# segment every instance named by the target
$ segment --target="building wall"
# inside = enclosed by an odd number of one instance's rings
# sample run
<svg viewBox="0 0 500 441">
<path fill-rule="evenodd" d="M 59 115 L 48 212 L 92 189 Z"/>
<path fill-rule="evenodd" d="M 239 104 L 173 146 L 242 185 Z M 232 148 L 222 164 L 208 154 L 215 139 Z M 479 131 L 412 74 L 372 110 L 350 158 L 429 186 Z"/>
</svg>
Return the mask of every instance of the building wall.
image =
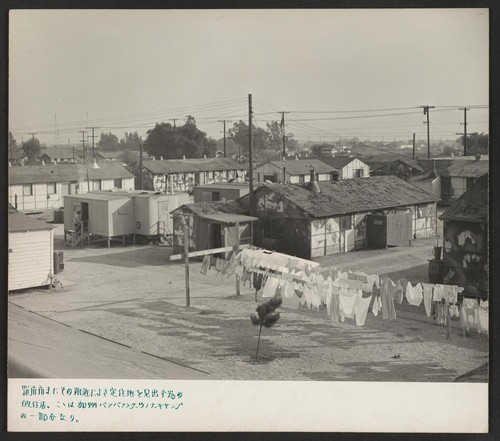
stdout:
<svg viewBox="0 0 500 441">
<path fill-rule="evenodd" d="M 432 194 L 438 198 L 441 198 L 441 178 L 438 176 L 437 178 L 433 180 L 429 179 L 417 181 L 411 181 L 411 184 L 416 186 Z"/>
<path fill-rule="evenodd" d="M 83 194 L 95 190 L 112 190 L 114 188 L 114 178 L 109 179 L 93 180 L 77 180 L 69 182 L 56 182 L 55 187 L 56 193 L 49 194 L 48 189 L 53 184 L 43 183 L 36 183 L 32 184 L 32 196 L 24 195 L 23 185 L 9 185 L 9 201 L 14 207 L 15 203 L 15 194 L 17 197 L 18 211 L 57 209 L 64 206 L 63 184 L 70 184 L 70 194 Z M 123 190 L 134 190 L 134 177 L 130 178 L 121 178 Z M 96 181 L 101 181 L 99 185 Z"/>
<path fill-rule="evenodd" d="M 363 173 L 363 177 L 370 177 L 370 167 L 362 162 L 356 158 L 340 170 L 339 171 L 339 179 L 351 179 L 356 177 L 356 171 L 361 169 Z"/>
<path fill-rule="evenodd" d="M 144 175 L 144 189 L 165 192 L 188 192 L 192 191 L 195 184 L 204 185 L 226 181 L 233 179 L 243 178 L 244 174 L 243 170 L 238 171 L 236 170 L 211 171 L 195 173 L 175 173 L 167 175 L 154 174 L 145 168 Z"/>
<path fill-rule="evenodd" d="M 224 188 L 224 186 L 218 187 L 209 187 L 197 186 L 193 188 L 194 201 L 195 203 L 200 202 L 208 202 L 226 199 L 225 200 L 229 201 L 234 200 L 249 193 L 248 187 L 242 188 Z M 214 199 L 215 196 L 214 193 L 219 193 L 219 199 Z"/>
<path fill-rule="evenodd" d="M 9 233 L 9 249 L 13 252 L 9 252 L 8 283 L 8 289 L 13 290 L 29 288 L 47 285 L 50 283 L 50 279 L 49 274 L 54 274 L 53 267 L 53 230 L 43 230 L 41 231 L 21 232 Z"/>
<path fill-rule="evenodd" d="M 271 163 L 267 163 L 254 169 L 254 177 L 259 182 L 263 182 L 266 180 L 266 176 L 273 176 L 272 182 L 283 183 L 284 175 L 283 169 Z M 286 177 L 286 181 L 292 183 L 304 183 L 310 181 L 310 169 L 305 167 L 304 168 L 304 173 L 300 175 L 296 174 L 290 174 L 286 169 L 286 161 L 284 164 Z M 330 173 L 316 173 L 316 181 L 330 181 L 331 177 Z"/>
<path fill-rule="evenodd" d="M 443 224 L 443 268 L 444 284 L 454 284 L 466 287 L 468 292 L 476 292 L 483 295 L 488 293 L 488 274 L 489 270 L 488 257 L 488 223 L 461 222 L 459 221 L 445 220 Z"/>
</svg>

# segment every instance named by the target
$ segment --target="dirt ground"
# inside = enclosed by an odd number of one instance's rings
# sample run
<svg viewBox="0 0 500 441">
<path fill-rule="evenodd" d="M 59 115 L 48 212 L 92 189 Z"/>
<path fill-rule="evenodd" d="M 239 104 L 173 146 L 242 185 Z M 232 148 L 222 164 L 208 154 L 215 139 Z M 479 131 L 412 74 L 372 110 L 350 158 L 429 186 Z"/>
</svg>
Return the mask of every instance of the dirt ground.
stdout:
<svg viewBox="0 0 500 441">
<path fill-rule="evenodd" d="M 191 306 L 186 308 L 184 264 L 170 261 L 171 247 L 114 244 L 110 250 L 102 243 L 83 248 L 64 248 L 62 225 L 57 225 L 55 249 L 64 249 L 65 270 L 56 276 L 63 286 L 50 290 L 34 290 L 10 294 L 9 301 L 48 318 L 162 358 L 187 365 L 207 373 L 210 379 L 223 380 L 429 381 L 449 382 L 488 362 L 488 336 L 470 332 L 464 338 L 459 321 L 453 321 L 450 338 L 446 340 L 446 329 L 427 317 L 423 306 L 396 305 L 397 321 L 385 321 L 370 312 L 363 327 L 357 327 L 352 319 L 338 325 L 329 320 L 325 311 L 294 310 L 282 307 L 280 321 L 272 328 L 262 330 L 259 363 L 255 362 L 258 328 L 252 325 L 249 316 L 255 309 L 254 290 L 242 286 L 242 296 L 235 296 L 235 280 L 220 281 L 214 274 L 200 275 L 201 262 L 193 260 L 190 269 Z M 317 259 L 325 267 L 360 269 L 370 273 L 386 274 L 394 280 L 405 277 L 413 282 L 427 282 L 427 261 L 436 239 L 416 240 L 412 247 L 364 251 Z M 484 376 L 474 381 L 487 381 Z"/>
</svg>

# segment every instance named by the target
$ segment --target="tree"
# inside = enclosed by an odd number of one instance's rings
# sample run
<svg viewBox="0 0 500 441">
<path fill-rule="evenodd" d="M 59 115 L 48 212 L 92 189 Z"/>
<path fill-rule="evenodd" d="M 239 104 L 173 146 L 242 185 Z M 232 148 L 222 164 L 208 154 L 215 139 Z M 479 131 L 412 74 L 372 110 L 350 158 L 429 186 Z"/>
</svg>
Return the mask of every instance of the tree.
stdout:
<svg viewBox="0 0 500 441">
<path fill-rule="evenodd" d="M 229 129 L 228 133 L 230 138 L 241 147 L 241 154 L 248 157 L 249 145 L 249 127 L 241 120 L 238 122 L 234 123 L 233 128 Z M 269 153 L 269 133 L 265 130 L 252 125 L 253 147 L 253 151 L 256 159 L 266 156 L 264 152 Z M 275 151 L 270 153 L 276 155 Z"/>
<path fill-rule="evenodd" d="M 28 141 L 23 142 L 22 147 L 24 152 L 27 157 L 29 162 L 33 162 L 34 161 L 39 157 L 41 149 L 41 145 L 39 140 L 37 138 L 33 137 Z"/>
<path fill-rule="evenodd" d="M 467 136 L 467 155 L 484 154 L 489 154 L 489 134 L 481 133 L 474 133 Z M 463 146 L 464 140 L 464 136 L 461 136 L 458 140 Z"/>
<path fill-rule="evenodd" d="M 282 299 L 279 295 L 278 297 L 274 297 L 265 303 L 261 304 L 256 308 L 257 314 L 252 314 L 250 317 L 253 325 L 260 325 L 259 332 L 257 349 L 256 358 L 256 362 L 258 362 L 258 356 L 259 352 L 260 342 L 262 327 L 271 327 L 278 321 L 280 317 L 280 313 L 275 311 L 282 303 Z"/>
<path fill-rule="evenodd" d="M 161 156 L 166 159 L 180 159 L 184 156 L 187 158 L 198 158 L 206 155 L 207 157 L 215 155 L 217 144 L 215 140 L 207 137 L 206 133 L 197 128 L 195 118 L 187 115 L 184 125 L 175 127 L 168 123 L 157 123 L 154 128 L 147 131 L 147 137 L 144 143 L 144 149 L 151 155 L 157 157 Z"/>
<path fill-rule="evenodd" d="M 13 149 L 17 148 L 17 142 L 13 135 L 11 131 L 9 131 L 8 134 L 8 147 L 10 152 Z"/>
<path fill-rule="evenodd" d="M 131 133 L 129 133 L 125 132 L 125 136 L 120 140 L 119 145 L 120 149 L 123 150 L 139 150 L 140 148 L 140 143 L 142 142 L 142 138 L 139 136 L 137 132 Z"/>
<path fill-rule="evenodd" d="M 119 150 L 119 142 L 118 137 L 110 132 L 108 133 L 101 133 L 101 135 L 100 139 L 97 144 L 98 148 L 103 150 L 104 151 L 114 151 Z"/>
</svg>

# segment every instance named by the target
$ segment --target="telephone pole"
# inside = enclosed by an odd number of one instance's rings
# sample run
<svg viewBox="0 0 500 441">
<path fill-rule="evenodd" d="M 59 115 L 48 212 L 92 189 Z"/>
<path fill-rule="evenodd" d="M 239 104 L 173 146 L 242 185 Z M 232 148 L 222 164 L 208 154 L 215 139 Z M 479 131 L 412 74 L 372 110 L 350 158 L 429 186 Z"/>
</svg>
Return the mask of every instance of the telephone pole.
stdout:
<svg viewBox="0 0 500 441">
<path fill-rule="evenodd" d="M 252 125 L 252 94 L 248 94 L 249 118 L 249 170 L 248 168 L 249 174 L 249 194 L 250 212 L 250 216 L 254 216 L 254 205 L 253 182 L 253 148 Z"/>
<path fill-rule="evenodd" d="M 464 123 L 460 123 L 464 125 L 464 133 L 459 135 L 463 135 L 464 143 L 463 141 L 464 147 L 464 151 L 463 155 L 466 156 L 467 156 L 467 111 L 471 109 L 470 108 L 464 107 L 463 108 L 459 108 L 459 110 L 463 110 L 464 112 Z"/>
<path fill-rule="evenodd" d="M 282 141 L 283 151 L 282 156 L 283 154 L 283 160 L 286 160 L 286 145 L 285 126 L 285 113 L 289 113 L 290 112 L 281 111 L 283 112 L 279 112 L 282 116 L 281 122 L 280 124 L 282 136 Z"/>
<path fill-rule="evenodd" d="M 84 163 L 86 159 L 86 155 L 85 138 L 85 133 L 87 133 L 87 131 L 83 130 L 84 131 L 79 131 L 79 133 L 82 133 L 82 144 L 83 158 Z"/>
<path fill-rule="evenodd" d="M 96 160 L 95 153 L 94 138 L 97 136 L 93 134 L 95 129 L 99 129 L 99 127 L 86 127 L 92 129 L 92 136 L 91 134 L 92 140 L 92 158 L 95 163 Z"/>
<path fill-rule="evenodd" d="M 232 122 L 230 121 L 222 120 L 218 120 L 218 122 L 222 122 L 223 124 L 223 132 L 224 136 L 223 140 L 224 140 L 223 148 L 224 154 L 224 158 L 226 158 L 226 122 Z"/>
<path fill-rule="evenodd" d="M 420 106 L 422 109 L 423 107 L 424 115 L 428 116 L 427 117 L 426 123 L 427 125 L 427 140 L 428 154 L 428 158 L 430 158 L 430 130 L 429 113 L 429 109 L 434 108 L 436 107 L 434 106 L 430 106 L 426 105 L 428 106 Z"/>
<path fill-rule="evenodd" d="M 179 119 L 169 119 L 169 121 L 173 121 L 173 129 L 175 132 L 176 128 L 176 121 Z"/>
<path fill-rule="evenodd" d="M 415 152 L 416 148 L 415 139 L 415 133 L 413 133 L 413 159 L 415 159 Z"/>
</svg>

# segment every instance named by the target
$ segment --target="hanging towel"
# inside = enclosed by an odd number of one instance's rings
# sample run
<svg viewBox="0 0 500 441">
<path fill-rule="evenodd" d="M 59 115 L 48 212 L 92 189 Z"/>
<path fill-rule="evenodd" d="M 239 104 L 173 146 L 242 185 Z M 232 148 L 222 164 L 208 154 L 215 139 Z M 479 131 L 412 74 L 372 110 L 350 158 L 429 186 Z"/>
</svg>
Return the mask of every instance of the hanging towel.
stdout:
<svg viewBox="0 0 500 441">
<path fill-rule="evenodd" d="M 484 301 L 481 301 L 478 308 L 478 329 L 479 333 L 483 332 L 487 334 L 489 333 L 489 319 L 488 314 L 489 310 L 488 305 L 488 301 L 482 302 Z"/>
<path fill-rule="evenodd" d="M 354 310 L 357 300 L 358 296 L 358 292 L 355 290 L 340 289 L 339 296 L 339 301 L 340 311 L 343 316 L 347 318 L 354 318 Z"/>
<path fill-rule="evenodd" d="M 427 317 L 431 317 L 432 308 L 433 294 L 434 284 L 422 283 L 424 305 Z"/>
<path fill-rule="evenodd" d="M 278 278 L 270 277 L 269 277 L 266 282 L 262 293 L 262 297 L 267 298 L 276 296 L 275 295 L 280 281 Z"/>
<path fill-rule="evenodd" d="M 210 257 L 209 255 L 205 255 L 203 259 L 202 265 L 200 271 L 201 274 L 206 275 L 210 264 Z"/>
<path fill-rule="evenodd" d="M 391 279 L 385 278 L 380 287 L 381 293 L 380 297 L 382 305 L 382 320 L 396 320 L 396 314 L 394 304 L 394 290 L 395 286 Z"/>
<path fill-rule="evenodd" d="M 366 298 L 364 298 L 360 295 L 358 295 L 357 301 L 355 307 L 355 313 L 356 325 L 359 326 L 364 326 L 369 307 L 372 297 L 372 295 Z"/>
<path fill-rule="evenodd" d="M 329 317 L 333 322 L 338 323 L 339 321 L 340 315 L 340 311 L 339 294 L 333 294 L 331 297 L 331 301 Z"/>
</svg>

